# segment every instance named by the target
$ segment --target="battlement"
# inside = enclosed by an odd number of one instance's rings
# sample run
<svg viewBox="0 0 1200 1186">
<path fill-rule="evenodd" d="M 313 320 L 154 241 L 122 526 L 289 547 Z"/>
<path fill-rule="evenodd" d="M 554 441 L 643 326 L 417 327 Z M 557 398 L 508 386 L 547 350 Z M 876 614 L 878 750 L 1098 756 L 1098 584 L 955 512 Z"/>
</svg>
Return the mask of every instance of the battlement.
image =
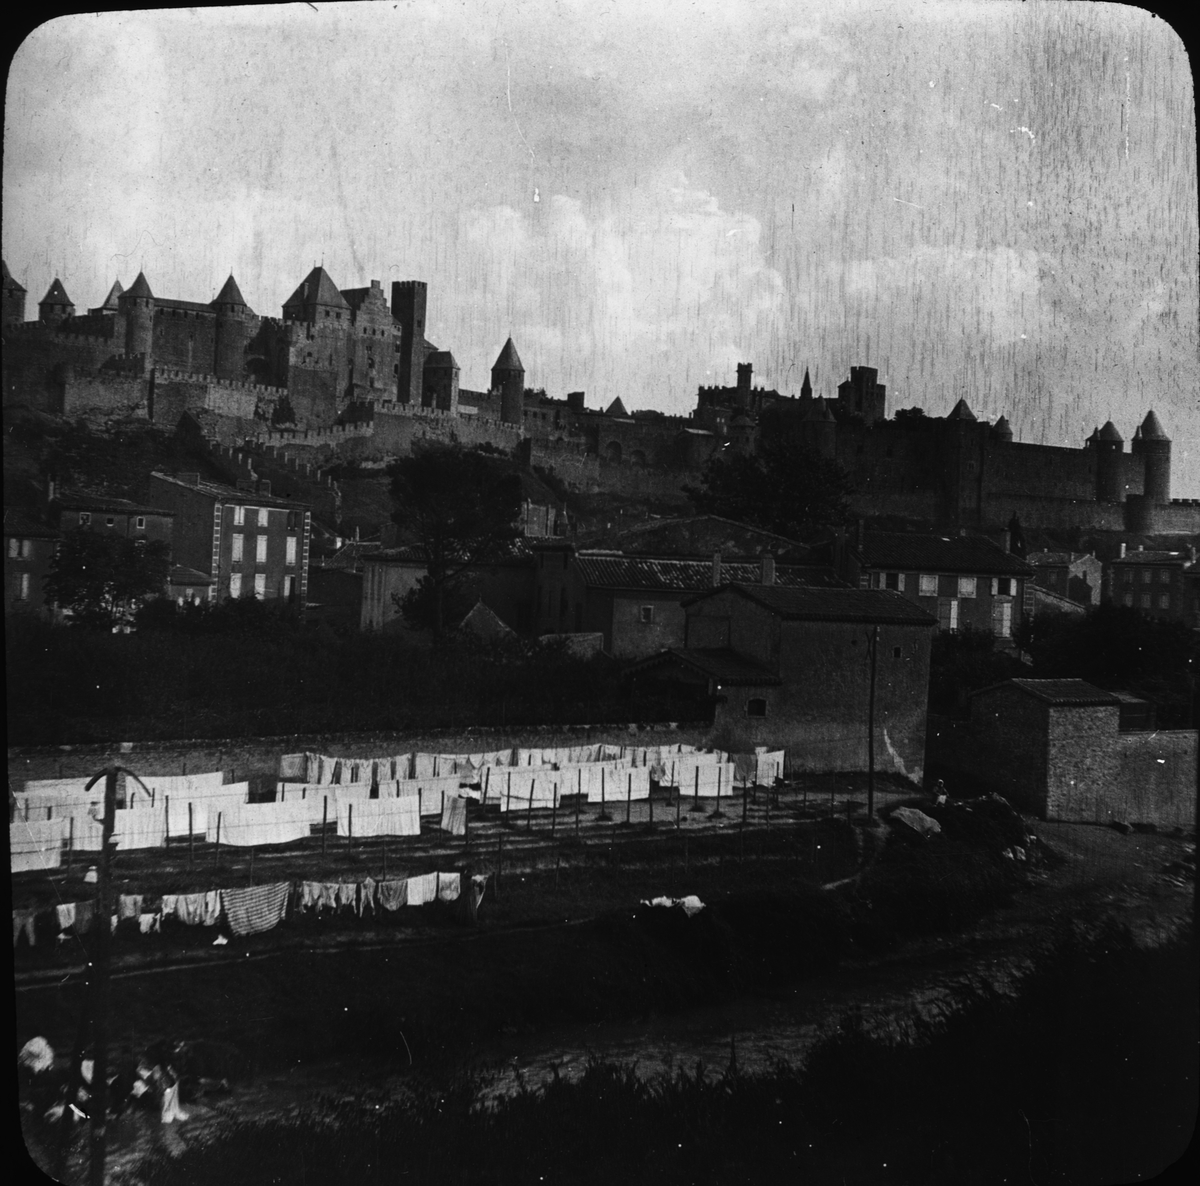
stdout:
<svg viewBox="0 0 1200 1186">
<path fill-rule="evenodd" d="M 232 391 L 277 399 L 287 395 L 287 388 L 240 382 L 236 380 L 223 379 L 214 375 L 169 368 L 154 367 L 154 374 L 156 381 L 169 382 L 185 382 Z"/>
<path fill-rule="evenodd" d="M 266 446 L 274 443 L 313 446 L 328 444 L 335 445 L 340 442 L 351 438 L 372 436 L 374 432 L 373 422 L 338 425 L 325 428 L 303 429 L 270 428 L 263 434 L 262 441 Z"/>
<path fill-rule="evenodd" d="M 368 423 L 377 414 L 454 424 L 456 423 L 501 430 L 511 435 L 519 435 L 520 427 L 498 419 L 476 415 L 462 416 L 456 412 L 442 409 L 419 407 L 397 402 L 384 405 L 380 401 L 368 400 L 354 405 L 354 415 L 360 415 L 364 409 L 367 414 L 363 422 Z"/>
<path fill-rule="evenodd" d="M 38 322 L 25 322 L 4 327 L 4 334 L 30 338 L 41 338 L 62 342 L 66 344 L 113 348 L 115 338 L 110 335 L 100 335 L 76 332 L 58 325 L 51 326 Z"/>
</svg>

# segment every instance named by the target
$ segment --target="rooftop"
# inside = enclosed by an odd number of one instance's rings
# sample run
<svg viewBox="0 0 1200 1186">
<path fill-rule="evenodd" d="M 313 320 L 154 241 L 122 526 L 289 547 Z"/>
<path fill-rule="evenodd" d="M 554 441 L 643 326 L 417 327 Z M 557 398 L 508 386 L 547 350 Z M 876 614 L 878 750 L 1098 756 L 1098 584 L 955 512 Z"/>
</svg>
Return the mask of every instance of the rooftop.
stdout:
<svg viewBox="0 0 1200 1186">
<path fill-rule="evenodd" d="M 1013 687 L 1048 704 L 1075 707 L 1117 705 L 1121 702 L 1118 697 L 1080 679 L 1014 679 L 970 693 L 973 697 L 1009 687 Z"/>
<path fill-rule="evenodd" d="M 708 591 L 684 603 L 689 605 L 721 592 L 730 591 L 762 605 L 783 619 L 792 620 L 852 621 L 865 623 L 932 626 L 936 624 L 936 619 L 898 592 L 887 590 L 866 590 L 841 588 L 791 587 L 731 584 L 722 588 Z"/>
<path fill-rule="evenodd" d="M 516 370 L 524 372 L 524 368 L 511 337 L 511 335 L 507 340 L 498 357 L 493 365 L 493 369 L 505 369 Z"/>
<path fill-rule="evenodd" d="M 1113 565 L 1165 564 L 1178 564 L 1186 566 L 1193 563 L 1191 553 L 1177 550 L 1147 549 L 1128 551 L 1125 556 L 1112 560 Z"/>
<path fill-rule="evenodd" d="M 347 310 L 349 306 L 324 268 L 318 265 L 309 274 L 288 299 L 283 306 L 285 310 L 290 307 L 314 304 L 330 306 Z"/>
<path fill-rule="evenodd" d="M 1081 552 L 1043 550 L 1031 553 L 1026 558 L 1027 563 L 1036 567 L 1067 565 L 1089 558 L 1092 554 Z"/>
<path fill-rule="evenodd" d="M 150 477 L 187 489 L 195 490 L 218 501 L 257 507 L 275 507 L 287 509 L 310 509 L 307 503 L 296 500 L 285 499 L 254 491 L 240 490 L 228 485 L 201 478 L 185 480 L 181 475 L 168 474 L 155 471 Z"/>
<path fill-rule="evenodd" d="M 692 558 L 710 557 L 718 550 L 733 557 L 758 556 L 768 551 L 777 557 L 788 556 L 799 560 L 811 550 L 805 545 L 776 533 L 720 516 L 712 514 L 647 520 L 618 535 L 616 542 L 624 552 L 664 555 Z"/>
<path fill-rule="evenodd" d="M 936 572 L 1027 575 L 1031 567 L 1018 556 L 1006 552 L 990 540 L 979 536 L 934 536 L 915 533 L 866 531 L 863 536 L 862 553 L 864 564 L 870 568 Z"/>
<path fill-rule="evenodd" d="M 576 554 L 576 564 L 585 583 L 593 587 L 641 591 L 699 592 L 712 587 L 713 561 L 643 556 L 581 551 Z M 776 584 L 788 587 L 841 587 L 841 583 L 832 569 L 825 566 L 776 565 Z M 752 584 L 760 580 L 761 568 L 758 562 L 721 561 L 722 581 Z"/>
<path fill-rule="evenodd" d="M 124 514 L 148 514 L 173 517 L 175 512 L 163 508 L 139 504 L 130 500 L 106 495 L 72 491 L 60 491 L 53 500 L 60 508 L 100 513 L 109 512 Z"/>
<path fill-rule="evenodd" d="M 72 303 L 65 290 L 60 280 L 56 276 L 40 304 L 58 304 L 71 305 Z"/>
<path fill-rule="evenodd" d="M 670 648 L 636 663 L 629 668 L 630 672 L 646 671 L 662 666 L 681 665 L 726 685 L 777 685 L 782 682 L 780 677 L 767 668 L 727 648 Z"/>
</svg>

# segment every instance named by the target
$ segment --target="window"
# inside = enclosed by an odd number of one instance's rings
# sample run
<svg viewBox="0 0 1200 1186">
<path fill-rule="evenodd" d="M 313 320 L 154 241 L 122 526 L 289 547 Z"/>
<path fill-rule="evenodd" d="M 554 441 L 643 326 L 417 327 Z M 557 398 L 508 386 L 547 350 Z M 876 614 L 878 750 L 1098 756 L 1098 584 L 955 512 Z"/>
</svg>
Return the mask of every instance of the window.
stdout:
<svg viewBox="0 0 1200 1186">
<path fill-rule="evenodd" d="M 972 576 L 959 576 L 957 584 L 957 593 L 959 598 L 974 598 L 976 595 L 976 578 Z"/>
<path fill-rule="evenodd" d="M 1122 582 L 1127 585 L 1133 583 L 1133 571 L 1126 569 L 1122 574 Z"/>
<path fill-rule="evenodd" d="M 146 520 L 144 516 L 138 516 L 136 519 L 136 529 L 140 530 L 144 530 L 146 526 Z"/>
<path fill-rule="evenodd" d="M 889 590 L 903 591 L 903 574 L 897 573 L 886 573 L 884 576 L 884 587 Z"/>
<path fill-rule="evenodd" d="M 30 541 L 16 538 L 9 538 L 8 547 L 8 556 L 11 558 L 28 558 L 30 554 Z"/>
<path fill-rule="evenodd" d="M 654 605 L 642 605 L 639 611 L 639 618 L 642 623 L 649 624 L 653 624 L 654 620 Z"/>
<path fill-rule="evenodd" d="M 1129 593 L 1126 593 L 1123 598 L 1123 604 L 1128 607 L 1132 607 L 1133 603 L 1133 595 Z"/>
<path fill-rule="evenodd" d="M 893 658 L 901 658 L 902 654 L 902 648 L 898 646 L 894 646 L 892 651 L 893 655 Z"/>
<path fill-rule="evenodd" d="M 1152 581 L 1152 570 L 1148 569 L 1141 569 L 1141 578 L 1142 582 L 1147 584 Z"/>
<path fill-rule="evenodd" d="M 919 578 L 919 592 L 920 596 L 936 596 L 938 591 L 938 579 L 936 575 L 932 574 L 921 574 Z"/>
<path fill-rule="evenodd" d="M 284 599 L 291 600 L 294 595 L 294 576 L 287 575 L 283 577 L 282 588 L 282 595 Z"/>
<path fill-rule="evenodd" d="M 1140 595 L 1140 606 L 1143 608 L 1150 608 L 1151 604 L 1151 594 L 1145 593 Z"/>
<path fill-rule="evenodd" d="M 230 597 L 235 599 L 240 598 L 242 591 L 242 573 L 232 573 L 230 577 Z"/>
<path fill-rule="evenodd" d="M 752 717 L 765 718 L 767 714 L 767 703 L 765 698 L 751 698 L 747 700 L 746 709 L 746 713 L 748 717 Z"/>
<path fill-rule="evenodd" d="M 940 598 L 938 605 L 938 620 L 939 628 L 951 632 L 956 632 L 958 625 L 958 601 L 953 598 Z"/>
<path fill-rule="evenodd" d="M 1171 574 L 1169 569 L 1159 570 L 1159 579 L 1161 583 L 1169 583 Z"/>
<path fill-rule="evenodd" d="M 245 507 L 240 505 L 233 508 L 233 522 L 235 526 L 243 526 L 245 523 Z"/>
<path fill-rule="evenodd" d="M 267 536 L 261 534 L 256 537 L 256 550 L 255 559 L 256 563 L 261 564 L 265 563 L 267 558 Z"/>
<path fill-rule="evenodd" d="M 265 520 L 258 508 L 247 507 L 247 525 L 252 526 L 257 526 L 265 524 Z"/>
<path fill-rule="evenodd" d="M 995 596 L 1013 596 L 1013 578 L 992 578 L 992 594 Z"/>
<path fill-rule="evenodd" d="M 16 590 L 16 600 L 21 601 L 29 600 L 31 583 L 31 574 L 27 572 L 19 573 Z"/>
<path fill-rule="evenodd" d="M 286 527 L 288 531 L 293 531 L 297 530 L 297 512 L 293 511 L 287 512 Z"/>
<path fill-rule="evenodd" d="M 1160 608 L 1165 609 L 1169 608 L 1170 599 L 1169 594 L 1164 593 L 1159 596 L 1158 604 Z"/>
<path fill-rule="evenodd" d="M 234 563 L 243 561 L 243 556 L 244 536 L 240 533 L 234 533 L 232 536 L 232 560 Z"/>
<path fill-rule="evenodd" d="M 107 516 L 105 522 L 107 527 L 112 528 L 115 524 L 115 518 L 111 516 Z"/>
<path fill-rule="evenodd" d="M 265 599 L 266 587 L 266 575 L 262 573 L 254 575 L 254 591 L 255 597 L 261 600 Z"/>
<path fill-rule="evenodd" d="M 288 566 L 295 566 L 297 562 L 297 538 L 294 536 L 288 536 L 286 540 L 285 563 Z"/>
<path fill-rule="evenodd" d="M 992 632 L 996 637 L 1006 638 L 1010 637 L 1012 632 L 1012 602 L 1007 600 L 1001 600 L 993 603 L 992 608 Z"/>
</svg>

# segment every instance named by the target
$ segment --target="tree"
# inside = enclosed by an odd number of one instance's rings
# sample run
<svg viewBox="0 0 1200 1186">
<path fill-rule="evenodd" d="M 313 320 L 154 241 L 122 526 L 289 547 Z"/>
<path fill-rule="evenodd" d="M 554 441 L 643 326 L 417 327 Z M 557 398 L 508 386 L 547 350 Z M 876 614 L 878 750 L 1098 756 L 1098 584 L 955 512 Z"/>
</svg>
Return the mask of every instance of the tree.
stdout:
<svg viewBox="0 0 1200 1186">
<path fill-rule="evenodd" d="M 444 631 L 448 598 L 458 579 L 470 568 L 502 558 L 519 534 L 517 523 L 521 508 L 521 482 L 501 458 L 456 445 L 431 446 L 397 461 L 388 470 L 395 509 L 392 520 L 418 542 L 426 557 L 426 594 L 409 599 L 407 614 L 416 616 L 415 624 L 428 625 L 439 640 Z"/>
<path fill-rule="evenodd" d="M 73 621 L 81 625 L 110 630 L 133 623 L 135 612 L 142 602 L 165 592 L 170 569 L 169 547 L 166 543 L 98 533 L 81 529 L 67 534 L 58 548 L 45 581 L 46 596 L 60 609 L 68 612 Z"/>
<path fill-rule="evenodd" d="M 825 528 L 844 525 L 849 519 L 848 497 L 852 490 L 848 477 L 838 464 L 801 445 L 766 442 L 757 456 L 719 454 L 710 459 L 702 472 L 700 487 L 683 487 L 698 512 L 716 514 L 770 530 L 793 539 L 803 540 Z"/>
</svg>

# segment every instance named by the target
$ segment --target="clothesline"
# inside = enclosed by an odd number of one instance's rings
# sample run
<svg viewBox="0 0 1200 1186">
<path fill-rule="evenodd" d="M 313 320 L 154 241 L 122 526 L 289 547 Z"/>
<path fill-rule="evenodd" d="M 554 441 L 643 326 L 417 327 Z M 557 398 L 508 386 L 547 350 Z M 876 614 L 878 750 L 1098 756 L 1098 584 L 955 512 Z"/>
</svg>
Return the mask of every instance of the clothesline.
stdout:
<svg viewBox="0 0 1200 1186">
<path fill-rule="evenodd" d="M 234 935 L 250 934 L 272 929 L 289 914 L 353 909 L 360 918 L 368 906 L 376 913 L 436 901 L 457 901 L 461 891 L 461 873 L 437 871 L 408 878 L 338 882 L 286 881 L 259 886 L 162 895 L 156 905 L 153 895 L 119 895 L 109 925 L 114 932 L 123 920 L 136 921 L 141 934 L 160 932 L 162 920 L 172 918 L 187 926 L 217 927 L 223 916 Z M 38 937 L 63 939 L 89 931 L 96 924 L 95 899 L 43 908 L 13 909 L 13 945 L 24 935 L 30 946 L 37 946 Z"/>
</svg>

